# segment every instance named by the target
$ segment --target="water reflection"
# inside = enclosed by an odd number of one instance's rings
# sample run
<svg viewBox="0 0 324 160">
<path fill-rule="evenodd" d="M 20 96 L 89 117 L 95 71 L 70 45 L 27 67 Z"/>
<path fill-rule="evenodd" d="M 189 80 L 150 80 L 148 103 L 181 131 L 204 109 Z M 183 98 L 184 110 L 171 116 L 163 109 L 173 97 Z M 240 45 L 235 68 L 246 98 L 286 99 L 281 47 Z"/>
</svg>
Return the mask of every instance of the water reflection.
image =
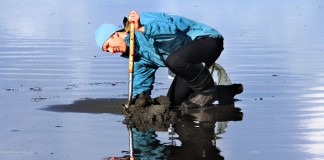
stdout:
<svg viewBox="0 0 324 160">
<path fill-rule="evenodd" d="M 185 111 L 173 124 L 165 125 L 162 129 L 160 125 L 157 129 L 152 129 L 158 127 L 152 126 L 129 126 L 130 144 L 130 157 L 134 156 L 135 159 L 167 159 L 171 160 L 192 159 L 196 160 L 205 159 L 221 160 L 225 158 L 220 153 L 220 149 L 216 146 L 216 142 L 225 131 L 226 128 L 229 121 L 241 121 L 243 117 L 241 109 L 232 105 L 226 106 L 219 106 Z M 162 142 L 157 139 L 157 131 L 169 132 L 169 142 Z M 129 157 L 125 154 L 124 158 Z M 181 144 L 177 144 L 178 140 Z M 106 159 L 113 159 L 111 157 Z"/>
<path fill-rule="evenodd" d="M 303 101 L 309 104 L 310 105 L 306 107 L 299 110 L 301 110 L 303 114 L 299 116 L 304 120 L 300 120 L 300 126 L 307 130 L 300 134 L 300 135 L 302 139 L 308 141 L 308 143 L 300 145 L 301 149 L 308 153 L 313 155 L 314 159 L 319 158 L 317 159 L 322 159 L 321 156 L 323 156 L 324 143 L 324 130 L 323 132 L 324 124 L 324 117 L 323 119 L 324 113 L 324 95 L 323 90 L 324 92 L 324 87 L 320 86 L 316 87 L 312 87 L 308 89 L 312 92 L 303 94 L 300 96 L 303 97 Z"/>
</svg>

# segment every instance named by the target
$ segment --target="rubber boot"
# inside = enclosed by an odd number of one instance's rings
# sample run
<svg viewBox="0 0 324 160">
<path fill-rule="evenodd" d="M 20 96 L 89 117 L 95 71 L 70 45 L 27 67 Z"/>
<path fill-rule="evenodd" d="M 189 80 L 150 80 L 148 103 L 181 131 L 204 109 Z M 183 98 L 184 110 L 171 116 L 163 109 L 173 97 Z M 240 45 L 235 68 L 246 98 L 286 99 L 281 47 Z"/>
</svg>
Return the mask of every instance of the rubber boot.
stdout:
<svg viewBox="0 0 324 160">
<path fill-rule="evenodd" d="M 215 85 L 214 90 L 215 88 L 216 95 L 215 100 L 218 100 L 219 104 L 219 105 L 223 105 L 234 104 L 234 96 L 243 92 L 243 85 L 241 84 L 233 84 L 231 85 Z"/>
<path fill-rule="evenodd" d="M 209 71 L 206 67 L 203 67 L 203 68 L 200 72 L 196 77 L 196 78 L 188 82 L 189 87 L 195 91 L 193 95 L 187 102 L 198 106 L 199 107 L 201 107 L 212 104 L 215 100 L 214 81 Z"/>
</svg>

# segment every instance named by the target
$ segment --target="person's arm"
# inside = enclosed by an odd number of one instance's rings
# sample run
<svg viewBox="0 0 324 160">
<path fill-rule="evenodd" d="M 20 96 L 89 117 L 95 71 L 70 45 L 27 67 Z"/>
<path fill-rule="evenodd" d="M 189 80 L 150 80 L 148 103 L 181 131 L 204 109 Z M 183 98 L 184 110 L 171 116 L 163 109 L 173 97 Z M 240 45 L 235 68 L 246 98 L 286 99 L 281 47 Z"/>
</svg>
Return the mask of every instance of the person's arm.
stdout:
<svg viewBox="0 0 324 160">
<path fill-rule="evenodd" d="M 134 23 L 135 30 L 137 30 L 141 27 L 142 27 L 141 23 L 140 22 L 140 14 L 134 10 L 132 11 L 128 14 L 128 19 L 129 23 Z"/>
<path fill-rule="evenodd" d="M 176 25 L 169 21 L 159 20 L 158 19 L 151 22 L 152 23 L 143 26 L 143 33 L 149 37 L 154 37 L 152 38 L 158 37 L 175 36 L 179 31 L 176 26 Z"/>
<path fill-rule="evenodd" d="M 149 23 L 141 24 L 140 21 L 140 14 L 135 11 L 131 11 L 128 16 L 128 19 L 129 23 L 134 23 L 135 25 L 135 29 L 139 31 L 144 33 L 146 36 L 154 38 L 168 37 L 169 36 L 173 37 L 178 31 L 178 30 L 175 24 L 173 24 L 168 15 L 164 13 L 147 13 L 148 16 L 146 16 L 149 20 L 150 21 Z M 145 22 L 145 16 L 143 21 Z"/>
<path fill-rule="evenodd" d="M 133 89 L 133 97 L 142 93 L 143 92 L 144 92 L 149 95 L 151 95 L 151 92 L 153 88 L 153 84 L 155 79 L 155 73 L 157 69 L 158 68 L 154 65 L 153 65 L 148 61 L 143 58 L 142 57 L 139 61 L 135 61 L 134 64 L 134 70 Z"/>
</svg>

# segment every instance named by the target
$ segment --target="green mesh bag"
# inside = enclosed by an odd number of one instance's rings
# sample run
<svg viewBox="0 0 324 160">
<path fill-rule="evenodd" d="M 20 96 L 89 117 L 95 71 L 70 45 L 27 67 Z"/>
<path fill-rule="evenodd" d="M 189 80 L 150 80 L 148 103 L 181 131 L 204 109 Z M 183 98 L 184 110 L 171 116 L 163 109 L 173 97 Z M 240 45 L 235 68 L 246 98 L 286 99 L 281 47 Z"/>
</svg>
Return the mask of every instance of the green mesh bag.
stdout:
<svg viewBox="0 0 324 160">
<path fill-rule="evenodd" d="M 214 75 L 214 71 L 216 70 L 217 71 L 217 75 L 218 81 L 216 83 L 219 85 L 231 85 L 232 83 L 224 68 L 218 64 L 216 63 L 215 63 L 211 66 L 210 71 L 211 69 L 211 74 Z M 215 77 L 214 80 L 216 81 Z"/>
</svg>

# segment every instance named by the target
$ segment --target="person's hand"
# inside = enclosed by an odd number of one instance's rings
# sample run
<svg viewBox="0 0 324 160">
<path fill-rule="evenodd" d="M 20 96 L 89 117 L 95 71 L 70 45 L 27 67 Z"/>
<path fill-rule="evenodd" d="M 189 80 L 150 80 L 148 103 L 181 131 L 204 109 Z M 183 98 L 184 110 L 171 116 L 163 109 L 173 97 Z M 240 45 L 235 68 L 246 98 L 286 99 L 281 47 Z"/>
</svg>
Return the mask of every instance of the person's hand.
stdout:
<svg viewBox="0 0 324 160">
<path fill-rule="evenodd" d="M 132 11 L 128 14 L 128 17 L 129 23 L 134 23 L 135 28 L 136 30 L 139 29 L 140 25 L 141 27 L 140 22 L 140 14 L 139 14 L 134 10 Z"/>
</svg>

